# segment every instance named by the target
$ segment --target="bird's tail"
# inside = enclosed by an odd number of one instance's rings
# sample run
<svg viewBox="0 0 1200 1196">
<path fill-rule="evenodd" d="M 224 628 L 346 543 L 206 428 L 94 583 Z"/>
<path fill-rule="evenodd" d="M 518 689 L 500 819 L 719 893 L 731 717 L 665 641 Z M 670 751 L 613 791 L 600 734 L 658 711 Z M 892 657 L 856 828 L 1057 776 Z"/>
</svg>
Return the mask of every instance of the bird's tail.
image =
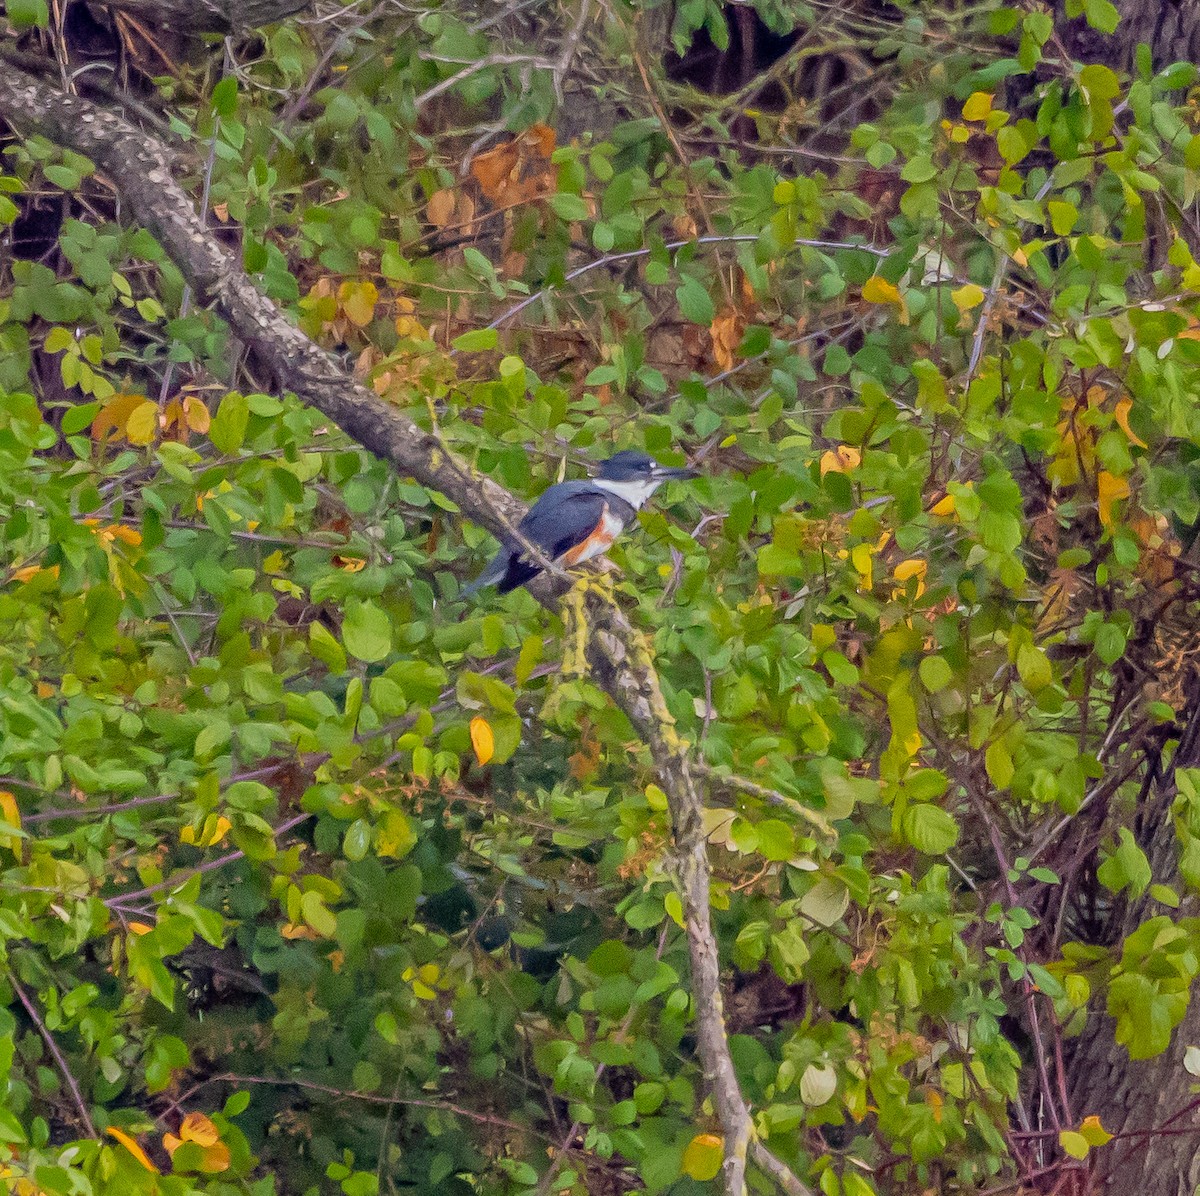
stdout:
<svg viewBox="0 0 1200 1196">
<path fill-rule="evenodd" d="M 508 571 L 509 563 L 509 554 L 502 552 L 496 556 L 479 576 L 461 591 L 460 597 L 465 598 L 471 597 L 484 588 L 495 584 L 501 580 Z"/>
</svg>

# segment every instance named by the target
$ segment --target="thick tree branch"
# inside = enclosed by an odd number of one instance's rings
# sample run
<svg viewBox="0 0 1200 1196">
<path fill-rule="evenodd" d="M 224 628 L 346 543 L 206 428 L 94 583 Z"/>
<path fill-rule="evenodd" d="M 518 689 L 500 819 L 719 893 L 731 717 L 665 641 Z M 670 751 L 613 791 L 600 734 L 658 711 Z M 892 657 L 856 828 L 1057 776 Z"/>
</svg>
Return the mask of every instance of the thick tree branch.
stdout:
<svg viewBox="0 0 1200 1196">
<path fill-rule="evenodd" d="M 242 29 L 255 29 L 281 20 L 311 6 L 313 0 L 104 0 L 107 8 L 130 13 L 142 19 L 190 33 L 225 33 Z"/>
<path fill-rule="evenodd" d="M 155 235 L 200 298 L 212 302 L 237 335 L 274 374 L 278 387 L 323 412 L 359 443 L 417 481 L 450 497 L 469 518 L 503 535 L 526 510 L 516 498 L 449 451 L 437 436 L 421 429 L 404 414 L 346 376 L 339 364 L 298 330 L 254 285 L 237 260 L 211 238 L 176 178 L 173 157 L 165 145 L 115 115 L 76 97 L 63 95 L 14 68 L 0 75 L 0 111 L 9 122 L 84 154 L 117 186 L 135 218 Z M 688 744 L 679 737 L 662 693 L 648 640 L 631 625 L 620 608 L 595 586 L 587 592 L 588 662 L 595 677 L 631 721 L 648 748 L 670 806 L 675 842 L 675 855 L 692 970 L 696 1034 L 702 1064 L 725 1139 L 723 1186 L 726 1196 L 743 1196 L 753 1127 L 730 1056 L 722 1009 L 719 957 L 710 919 L 709 870 L 700 796 L 691 769 Z M 807 1188 L 759 1144 L 754 1151 L 757 1164 L 788 1193 L 808 1194 Z M 543 575 L 529 587 L 540 602 L 557 611 L 561 582 Z"/>
</svg>

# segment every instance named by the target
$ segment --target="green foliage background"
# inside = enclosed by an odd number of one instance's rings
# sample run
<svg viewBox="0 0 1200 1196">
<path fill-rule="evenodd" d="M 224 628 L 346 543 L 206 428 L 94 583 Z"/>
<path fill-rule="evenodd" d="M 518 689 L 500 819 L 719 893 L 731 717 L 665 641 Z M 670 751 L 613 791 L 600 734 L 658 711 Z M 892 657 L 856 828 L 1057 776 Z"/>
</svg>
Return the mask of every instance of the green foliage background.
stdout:
<svg viewBox="0 0 1200 1196">
<path fill-rule="evenodd" d="M 1194 67 L 1117 72 L 1061 59 L 1048 13 L 1012 8 L 974 16 L 909 4 L 876 41 L 870 119 L 814 120 L 797 101 L 778 111 L 668 81 L 639 7 L 587 7 L 520 52 L 512 24 L 451 6 L 334 25 L 285 23 L 160 82 L 216 236 L 240 228 L 246 266 L 302 326 L 487 473 L 525 496 L 615 446 L 703 463 L 703 481 L 670 490 L 614 554 L 620 599 L 649 631 L 677 727 L 708 772 L 716 908 L 735 1061 L 761 1137 L 825 1195 L 977 1190 L 1015 1173 L 1010 1109 L 1040 1090 L 1028 1014 L 1061 1044 L 1106 1006 L 1132 1057 L 1163 1051 L 1196 971 L 1200 790 L 1186 771 L 1159 831 L 1179 844 L 1152 865 L 1131 814 L 1151 758 L 1178 739 L 1193 598 L 1188 542 L 1200 514 L 1197 271 L 1190 240 L 1200 156 Z M 12 797 L 0 809 L 0 1141 L 13 1191 L 28 1193 L 697 1193 L 710 1190 L 716 1129 L 692 1046 L 686 950 L 669 872 L 667 806 L 628 724 L 587 676 L 563 674 L 561 628 L 524 593 L 462 605 L 457 596 L 493 546 L 443 498 L 390 471 L 260 377 L 222 321 L 197 306 L 151 236 L 121 225 L 91 165 L 34 137 L 4 148 L 0 222 L 41 192 L 76 194 L 53 256 L 0 265 L 0 772 Z M 755 7 L 773 28 L 807 30 L 785 63 L 861 41 L 871 29 L 767 0 Z M 729 36 L 716 4 L 677 5 L 673 44 Z M 462 165 L 525 136 L 508 192 Z M 197 1111 L 225 1145 L 162 1146 Z M 1122 938 L 1112 912 L 1150 892 L 1156 916 Z M 607 117 L 572 131 L 555 89 Z M 55 363 L 63 399 L 32 378 L 33 359 Z M 487 722 L 495 756 L 477 763 L 471 720 Z M 1085 15 L 1106 31 L 1116 11 L 1100 0 Z"/>
</svg>

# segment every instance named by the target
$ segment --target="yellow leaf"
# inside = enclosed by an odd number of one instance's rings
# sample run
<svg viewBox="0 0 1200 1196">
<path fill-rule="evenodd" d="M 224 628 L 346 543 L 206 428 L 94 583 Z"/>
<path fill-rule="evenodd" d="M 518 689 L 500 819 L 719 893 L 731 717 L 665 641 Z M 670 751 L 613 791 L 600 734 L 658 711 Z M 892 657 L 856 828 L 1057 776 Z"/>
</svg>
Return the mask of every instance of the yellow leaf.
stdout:
<svg viewBox="0 0 1200 1196">
<path fill-rule="evenodd" d="M 374 841 L 376 853 L 381 856 L 399 859 L 408 854 L 416 843 L 416 837 L 406 815 L 400 810 L 392 809 L 386 811 L 380 819 L 375 832 Z"/>
<path fill-rule="evenodd" d="M 116 1127 L 108 1126 L 106 1132 L 123 1146 L 147 1170 L 156 1173 L 160 1173 L 159 1168 L 152 1162 L 143 1149 L 133 1137 L 124 1131 Z"/>
<path fill-rule="evenodd" d="M 969 311 L 983 302 L 985 295 L 983 288 L 973 283 L 969 283 L 952 291 L 951 298 L 957 309 L 962 313 Z"/>
<path fill-rule="evenodd" d="M 147 401 L 145 396 L 140 394 L 120 393 L 108 399 L 92 421 L 91 435 L 94 440 L 102 440 L 109 434 L 123 429 L 131 412 Z"/>
<path fill-rule="evenodd" d="M 820 463 L 820 473 L 822 477 L 831 472 L 840 473 L 848 473 L 861 463 L 861 452 L 855 447 L 848 445 L 840 445 L 835 449 L 828 450 L 822 455 Z"/>
<path fill-rule="evenodd" d="M 184 844 L 195 845 L 197 841 L 197 834 L 195 828 L 189 824 L 181 828 L 179 834 L 179 841 Z"/>
<path fill-rule="evenodd" d="M 862 288 L 862 296 L 865 301 L 878 304 L 890 303 L 899 306 L 904 302 L 896 285 L 876 275 L 868 279 Z"/>
<path fill-rule="evenodd" d="M 940 517 L 947 517 L 953 515 L 956 510 L 956 500 L 954 494 L 947 494 L 930 508 L 930 514 Z"/>
<path fill-rule="evenodd" d="M 369 279 L 358 282 L 345 282 L 339 288 L 338 297 L 343 311 L 348 319 L 358 327 L 364 327 L 370 323 L 374 316 L 374 312 L 379 296 L 378 288 Z"/>
<path fill-rule="evenodd" d="M 201 1167 L 206 1173 L 218 1173 L 227 1170 L 231 1164 L 231 1152 L 224 1142 L 218 1141 L 209 1146 L 204 1148 Z"/>
<path fill-rule="evenodd" d="M 1087 1157 L 1091 1146 L 1083 1135 L 1075 1131 L 1064 1130 L 1059 1133 L 1059 1143 L 1062 1148 L 1070 1157 L 1081 1160 Z"/>
<path fill-rule="evenodd" d="M 130 413 L 125 423 L 124 433 L 132 445 L 149 445 L 154 440 L 159 428 L 159 409 L 157 404 L 146 399 Z"/>
<path fill-rule="evenodd" d="M 992 94 L 984 92 L 974 92 L 966 101 L 963 106 L 962 115 L 965 120 L 976 121 L 985 119 L 992 109 L 993 98 Z"/>
<path fill-rule="evenodd" d="M 0 818 L 9 825 L 19 827 L 21 822 L 20 812 L 14 795 L 8 791 L 0 791 Z"/>
<path fill-rule="evenodd" d="M 1106 471 L 1100 471 L 1097 476 L 1097 495 L 1099 516 L 1102 524 L 1106 527 L 1111 527 L 1113 520 L 1113 502 L 1129 497 L 1130 489 L 1127 479 L 1116 476 Z"/>
<path fill-rule="evenodd" d="M 493 758 L 495 747 L 494 734 L 489 724 L 484 718 L 477 716 L 470 721 L 470 737 L 477 760 L 480 765 L 485 765 Z"/>
<path fill-rule="evenodd" d="M 1113 1135 L 1104 1129 L 1098 1115 L 1090 1115 L 1084 1119 L 1080 1126 L 1079 1132 L 1086 1140 L 1090 1146 L 1101 1146 L 1112 1140 Z"/>
<path fill-rule="evenodd" d="M 928 566 L 926 561 L 918 558 L 914 558 L 899 562 L 894 571 L 894 577 L 896 581 L 903 583 L 914 577 L 922 579 L 926 576 Z"/>
<path fill-rule="evenodd" d="M 223 815 L 211 815 L 205 820 L 200 846 L 213 846 L 221 843 L 232 828 L 232 824 L 228 818 Z"/>
<path fill-rule="evenodd" d="M 718 1173 L 724 1158 L 724 1142 L 722 1137 L 708 1132 L 694 1137 L 685 1149 L 682 1161 L 682 1171 L 691 1178 L 703 1182 L 713 1179 Z"/>
<path fill-rule="evenodd" d="M 427 217 L 430 223 L 438 228 L 445 227 L 451 220 L 456 204 L 456 198 L 453 190 L 448 188 L 437 191 L 430 199 L 427 206 Z"/>
<path fill-rule="evenodd" d="M 871 277 L 862 287 L 862 296 L 865 301 L 875 304 L 891 304 L 897 309 L 898 319 L 901 324 L 909 324 L 909 315 L 907 305 L 900 291 L 895 285 L 877 275 Z"/>
<path fill-rule="evenodd" d="M 1131 443 L 1142 448 L 1148 448 L 1147 444 L 1131 429 L 1129 422 L 1129 415 L 1132 408 L 1132 400 L 1126 396 L 1117 402 L 1114 412 L 1114 418 Z"/>
<path fill-rule="evenodd" d="M 205 1115 L 201 1113 L 190 1113 L 185 1116 L 181 1125 L 179 1133 L 182 1140 L 194 1142 L 201 1147 L 211 1146 L 219 1140 L 219 1131 L 214 1123 Z"/>
<path fill-rule="evenodd" d="M 859 588 L 864 591 L 870 591 L 873 587 L 873 572 L 872 549 L 870 545 L 861 542 L 852 548 L 850 554 L 851 563 L 860 576 Z"/>
<path fill-rule="evenodd" d="M 188 395 L 183 399 L 182 406 L 188 428 L 200 435 L 207 433 L 211 423 L 211 413 L 202 399 L 195 395 Z"/>
</svg>

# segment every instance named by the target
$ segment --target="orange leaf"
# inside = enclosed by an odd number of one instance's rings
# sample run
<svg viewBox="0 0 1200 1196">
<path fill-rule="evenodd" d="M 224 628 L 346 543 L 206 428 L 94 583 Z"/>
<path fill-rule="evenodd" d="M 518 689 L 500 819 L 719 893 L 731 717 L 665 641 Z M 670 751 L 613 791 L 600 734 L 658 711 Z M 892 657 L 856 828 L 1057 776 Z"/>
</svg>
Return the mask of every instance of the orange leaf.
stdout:
<svg viewBox="0 0 1200 1196">
<path fill-rule="evenodd" d="M 549 159 L 556 148 L 556 133 L 554 129 L 542 123 L 535 123 L 524 133 L 524 139 L 533 146 L 536 152 L 545 158 Z"/>
<path fill-rule="evenodd" d="M 714 359 L 721 370 L 726 371 L 732 368 L 734 361 L 734 355 L 741 338 L 741 320 L 737 312 L 732 308 L 727 308 L 715 317 L 710 328 L 713 345 Z"/>
<path fill-rule="evenodd" d="M 1102 524 L 1106 527 L 1111 527 L 1113 522 L 1113 502 L 1130 497 L 1129 482 L 1106 471 L 1100 471 L 1097 476 L 1097 495 L 1099 516 Z"/>
<path fill-rule="evenodd" d="M 9 825 L 19 827 L 21 822 L 20 812 L 13 794 L 8 791 L 0 791 L 0 818 Z"/>
<path fill-rule="evenodd" d="M 201 1113 L 190 1113 L 185 1116 L 181 1124 L 179 1133 L 182 1140 L 194 1142 L 203 1147 L 210 1146 L 219 1140 L 219 1131 L 214 1123 L 205 1115 Z"/>
<path fill-rule="evenodd" d="M 1114 418 L 1131 443 L 1145 449 L 1149 446 L 1131 429 L 1129 422 L 1129 415 L 1132 408 L 1132 400 L 1126 396 L 1117 402 L 1114 412 Z"/>
<path fill-rule="evenodd" d="M 92 439 L 99 441 L 115 431 L 123 430 L 130 415 L 134 409 L 147 402 L 146 396 L 139 394 L 119 393 L 108 399 L 100 409 L 92 422 L 91 433 Z"/>
<path fill-rule="evenodd" d="M 224 1142 L 218 1141 L 209 1146 L 204 1148 L 201 1166 L 206 1173 L 218 1173 L 227 1170 L 231 1164 L 231 1152 Z"/>
<path fill-rule="evenodd" d="M 840 445 L 835 449 L 828 450 L 822 455 L 820 463 L 820 472 L 822 477 L 831 472 L 840 473 L 848 473 L 861 463 L 861 452 L 855 447 L 848 445 Z"/>
<path fill-rule="evenodd" d="M 507 141 L 475 157 L 471 162 L 470 171 L 472 175 L 478 182 L 485 197 L 495 202 L 506 188 L 512 174 L 519 162 L 519 152 L 515 141 Z"/>
<path fill-rule="evenodd" d="M 444 227 L 449 223 L 454 213 L 456 198 L 453 190 L 448 188 L 437 191 L 430 199 L 427 206 L 427 217 L 430 223 L 439 228 Z"/>
<path fill-rule="evenodd" d="M 485 765 L 493 758 L 495 746 L 494 734 L 488 722 L 483 718 L 477 716 L 470 721 L 470 735 L 473 748 L 479 765 Z"/>
<path fill-rule="evenodd" d="M 154 1164 L 140 1145 L 132 1136 L 119 1128 L 110 1126 L 106 1128 L 106 1132 L 123 1146 L 147 1170 L 156 1173 L 160 1173 L 160 1169 Z"/>
</svg>

